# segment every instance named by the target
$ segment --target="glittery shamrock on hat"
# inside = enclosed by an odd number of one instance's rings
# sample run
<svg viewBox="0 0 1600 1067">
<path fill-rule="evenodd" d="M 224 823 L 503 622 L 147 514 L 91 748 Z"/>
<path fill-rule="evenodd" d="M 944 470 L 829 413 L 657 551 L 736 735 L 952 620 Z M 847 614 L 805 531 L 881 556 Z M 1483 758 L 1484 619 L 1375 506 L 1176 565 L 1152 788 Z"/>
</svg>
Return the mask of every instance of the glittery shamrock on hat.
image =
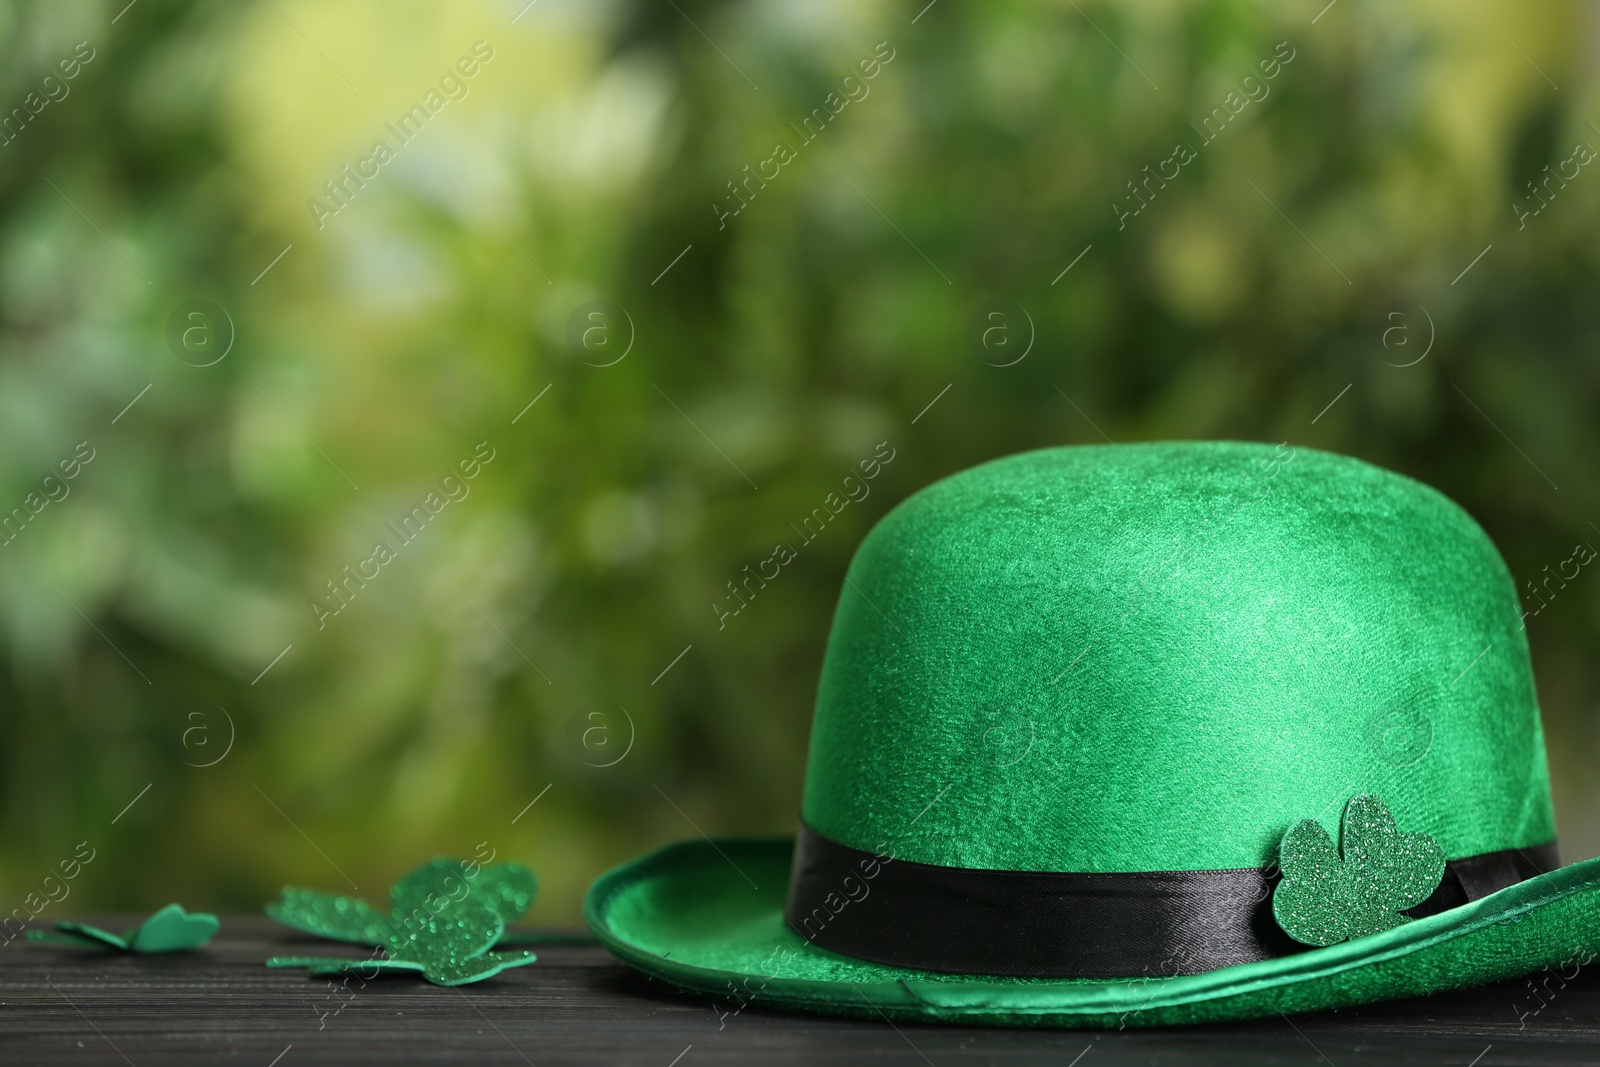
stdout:
<svg viewBox="0 0 1600 1067">
<path fill-rule="evenodd" d="M 1273 913 L 1280 927 L 1296 941 L 1319 947 L 1386 930 L 1411 920 L 1401 912 L 1425 901 L 1442 880 L 1446 861 L 1439 843 L 1423 832 L 1400 833 L 1388 806 L 1374 794 L 1360 794 L 1347 802 L 1342 823 L 1342 855 L 1317 820 L 1302 820 L 1288 830 L 1281 844 L 1279 864 L 1284 876 L 1273 897 Z"/>
</svg>

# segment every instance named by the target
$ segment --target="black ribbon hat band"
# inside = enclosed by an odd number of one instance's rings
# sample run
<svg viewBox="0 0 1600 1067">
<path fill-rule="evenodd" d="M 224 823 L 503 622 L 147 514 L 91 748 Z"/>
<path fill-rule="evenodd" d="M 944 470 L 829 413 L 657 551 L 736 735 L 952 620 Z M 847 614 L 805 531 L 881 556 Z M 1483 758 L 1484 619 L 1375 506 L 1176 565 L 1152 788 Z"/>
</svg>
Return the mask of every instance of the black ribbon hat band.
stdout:
<svg viewBox="0 0 1600 1067">
<path fill-rule="evenodd" d="M 889 853 L 864 851 L 824 838 L 801 822 L 784 916 L 790 928 L 821 947 L 860 959 L 920 970 L 1023 977 L 1104 978 L 1197 974 L 1237 964 L 1276 958 L 1308 950 L 1281 932 L 1272 916 L 1271 897 L 1280 875 L 1274 868 L 1108 873 L 1035 872 L 956 868 L 895 859 Z M 1404 914 L 1417 919 L 1469 902 L 1560 866 L 1555 841 L 1541 846 L 1492 852 L 1448 861 L 1443 881 L 1427 900 Z"/>
</svg>

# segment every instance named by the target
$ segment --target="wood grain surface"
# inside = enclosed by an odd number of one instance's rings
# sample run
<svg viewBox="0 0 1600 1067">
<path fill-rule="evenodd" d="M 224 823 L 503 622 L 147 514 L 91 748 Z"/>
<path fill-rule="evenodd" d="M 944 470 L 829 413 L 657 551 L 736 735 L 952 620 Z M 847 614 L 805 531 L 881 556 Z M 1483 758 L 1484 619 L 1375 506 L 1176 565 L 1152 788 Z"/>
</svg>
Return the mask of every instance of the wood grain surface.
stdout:
<svg viewBox="0 0 1600 1067">
<path fill-rule="evenodd" d="M 225 918 L 218 938 L 203 951 L 182 956 L 138 957 L 16 941 L 0 950 L 0 1064 L 237 1065 L 241 1067 L 299 1067 L 326 1064 L 636 1065 L 640 1067 L 700 1067 L 711 1064 L 1077 1065 L 1442 1064 L 1464 1067 L 1600 1063 L 1600 980 L 1593 965 L 1565 983 L 1552 976 L 1536 993 L 1525 979 L 1457 993 L 1323 1014 L 1181 1029 L 1120 1031 L 1022 1030 L 876 1023 L 785 1013 L 679 995 L 638 975 L 593 945 L 541 946 L 540 962 L 461 989 L 440 988 L 409 977 L 385 977 L 337 995 L 325 980 L 262 965 L 274 953 L 319 953 L 329 946 L 256 918 Z"/>
</svg>

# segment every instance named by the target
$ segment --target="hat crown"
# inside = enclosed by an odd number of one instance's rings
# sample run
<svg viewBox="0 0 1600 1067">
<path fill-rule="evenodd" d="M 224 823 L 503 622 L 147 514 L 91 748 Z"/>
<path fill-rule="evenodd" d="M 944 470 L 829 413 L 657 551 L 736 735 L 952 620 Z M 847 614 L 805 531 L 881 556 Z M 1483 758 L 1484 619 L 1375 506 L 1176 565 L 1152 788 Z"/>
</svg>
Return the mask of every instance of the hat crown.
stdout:
<svg viewBox="0 0 1600 1067">
<path fill-rule="evenodd" d="M 1429 487 L 1354 459 L 1308 449 L 1226 441 L 1055 448 L 1008 457 L 956 474 L 915 494 L 884 517 L 859 547 L 840 595 L 819 688 L 802 815 L 815 832 L 844 844 L 944 866 L 1008 870 L 1107 872 L 1257 867 L 1271 861 L 1285 829 L 1307 816 L 1332 824 L 1350 795 L 1373 792 L 1387 800 L 1402 828 L 1432 834 L 1450 858 L 1545 843 L 1555 836 L 1536 698 L 1515 587 L 1493 544 L 1466 512 Z"/>
</svg>

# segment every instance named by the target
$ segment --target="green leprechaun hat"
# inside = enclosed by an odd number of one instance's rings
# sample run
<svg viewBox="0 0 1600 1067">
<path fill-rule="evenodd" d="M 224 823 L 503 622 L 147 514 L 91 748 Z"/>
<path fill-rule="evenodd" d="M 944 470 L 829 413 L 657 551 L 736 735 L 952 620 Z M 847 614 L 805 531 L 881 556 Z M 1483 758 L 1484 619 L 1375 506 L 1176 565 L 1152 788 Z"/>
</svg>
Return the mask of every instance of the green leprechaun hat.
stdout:
<svg viewBox="0 0 1600 1067">
<path fill-rule="evenodd" d="M 601 876 L 587 895 L 586 919 L 613 954 L 650 975 L 717 999 L 867 1016 L 1025 1025 L 1110 1026 L 1185 1023 L 1331 1008 L 1499 980 L 1600 951 L 1600 860 L 1559 867 L 1540 722 L 1517 594 L 1493 543 L 1463 510 L 1429 487 L 1353 459 L 1286 445 L 1211 442 L 1056 448 L 1003 458 L 945 479 L 896 506 L 865 538 L 846 575 L 821 675 L 800 824 L 795 839 L 696 841 L 670 846 Z"/>
</svg>

